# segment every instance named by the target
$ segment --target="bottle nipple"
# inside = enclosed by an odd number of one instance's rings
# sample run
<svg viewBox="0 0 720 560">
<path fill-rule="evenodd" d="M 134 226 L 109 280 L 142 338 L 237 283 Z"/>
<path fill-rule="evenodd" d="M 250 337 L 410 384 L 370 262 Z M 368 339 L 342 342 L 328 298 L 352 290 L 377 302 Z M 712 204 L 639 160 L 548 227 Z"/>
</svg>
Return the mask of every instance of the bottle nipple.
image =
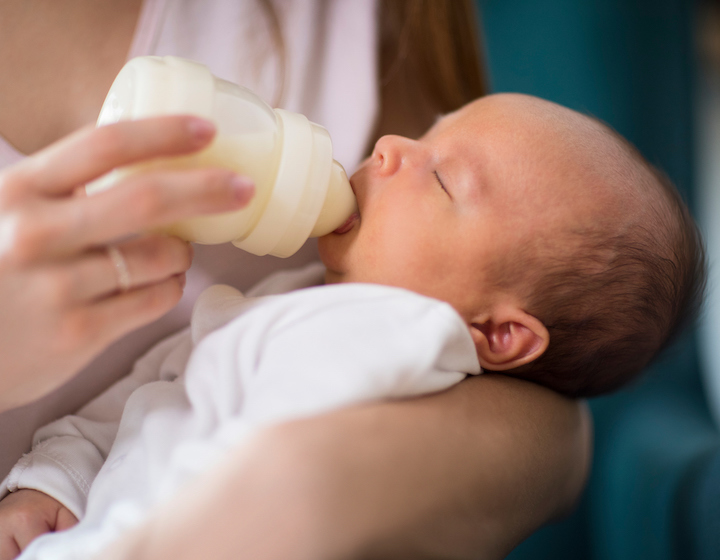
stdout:
<svg viewBox="0 0 720 560">
<path fill-rule="evenodd" d="M 356 208 L 355 197 L 344 169 L 338 162 L 332 159 L 332 145 L 328 131 L 300 114 L 274 109 L 278 118 L 281 155 L 271 195 L 258 222 L 246 238 L 232 242 L 238 247 L 258 255 L 269 254 L 280 257 L 286 257 L 295 253 L 309 237 L 317 237 L 333 232 L 349 218 Z"/>
<path fill-rule="evenodd" d="M 332 232 L 343 224 L 356 209 L 356 200 L 345 171 L 337 161 L 333 160 L 326 197 L 315 225 L 310 233 L 310 237 L 320 237 Z"/>
</svg>

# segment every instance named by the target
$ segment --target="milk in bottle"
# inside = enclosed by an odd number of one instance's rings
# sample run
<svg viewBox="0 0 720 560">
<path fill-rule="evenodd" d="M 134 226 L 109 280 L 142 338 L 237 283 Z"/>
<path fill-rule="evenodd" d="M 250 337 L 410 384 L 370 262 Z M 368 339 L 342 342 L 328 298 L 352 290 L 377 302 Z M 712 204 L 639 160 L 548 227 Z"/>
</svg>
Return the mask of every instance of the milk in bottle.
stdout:
<svg viewBox="0 0 720 560">
<path fill-rule="evenodd" d="M 157 169 L 181 169 L 197 167 L 224 167 L 251 178 L 255 182 L 256 192 L 250 203 L 242 210 L 181 220 L 161 230 L 193 242 L 213 244 L 231 241 L 237 246 L 256 255 L 270 254 L 285 257 L 294 254 L 308 238 L 327 234 L 343 224 L 355 210 L 355 198 L 342 166 L 332 159 L 332 146 L 328 131 L 299 114 L 272 108 L 247 89 L 215 77 L 201 64 L 176 57 L 148 57 L 135 58 L 128 62 L 115 79 L 102 108 L 98 121 L 99 126 L 125 120 L 172 114 L 192 114 L 214 121 L 218 132 L 210 146 L 196 154 L 162 159 L 117 169 L 87 186 L 89 194 L 114 186 L 125 175 Z"/>
</svg>

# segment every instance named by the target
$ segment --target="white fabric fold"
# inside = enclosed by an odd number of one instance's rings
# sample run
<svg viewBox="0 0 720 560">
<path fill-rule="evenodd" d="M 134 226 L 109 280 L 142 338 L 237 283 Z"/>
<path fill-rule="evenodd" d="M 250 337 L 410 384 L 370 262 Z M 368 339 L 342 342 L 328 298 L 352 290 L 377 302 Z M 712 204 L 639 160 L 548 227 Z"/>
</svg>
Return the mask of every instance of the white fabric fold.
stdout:
<svg viewBox="0 0 720 560">
<path fill-rule="evenodd" d="M 366 284 L 344 284 L 300 289 L 287 294 L 247 298 L 229 286 L 213 286 L 198 299 L 191 327 L 164 341 L 138 362 L 132 373 L 84 409 L 81 417 L 67 417 L 39 431 L 37 448 L 14 468 L 9 481 L 16 487 L 31 487 L 47 492 L 64 503 L 83 520 L 70 531 L 46 535 L 34 541 L 21 557 L 58 560 L 90 558 L 129 527 L 141 522 L 152 507 L 181 491 L 183 485 L 221 460 L 229 448 L 242 445 L 247 437 L 262 427 L 365 402 L 418 395 L 443 390 L 480 371 L 473 341 L 463 320 L 448 304 L 397 288 Z M 322 270 L 314 267 L 268 280 L 265 284 L 267 291 L 291 284 L 305 285 Z"/>
</svg>

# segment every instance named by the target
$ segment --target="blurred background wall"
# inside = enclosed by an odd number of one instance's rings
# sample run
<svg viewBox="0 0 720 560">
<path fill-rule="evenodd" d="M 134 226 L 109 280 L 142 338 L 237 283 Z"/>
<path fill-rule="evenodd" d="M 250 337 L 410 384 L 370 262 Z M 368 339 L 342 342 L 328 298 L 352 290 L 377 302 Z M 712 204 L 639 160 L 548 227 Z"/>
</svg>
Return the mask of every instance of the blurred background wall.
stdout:
<svg viewBox="0 0 720 560">
<path fill-rule="evenodd" d="M 601 118 L 634 143 L 648 159 L 669 175 L 697 215 L 702 206 L 706 227 L 720 211 L 720 194 L 716 208 L 711 205 L 714 193 L 720 193 L 720 176 L 712 175 L 713 164 L 720 169 L 720 125 L 712 145 L 713 106 L 720 122 L 720 94 L 714 99 L 696 52 L 698 24 L 707 14 L 697 2 L 678 0 L 478 0 L 493 91 L 515 91 L 537 95 Z M 695 332 L 685 336 L 653 365 L 640 383 L 619 393 L 590 401 L 597 433 L 592 476 L 579 508 L 573 515 L 540 531 L 514 551 L 510 559 L 589 559 L 593 560 L 656 559 L 720 559 L 720 438 L 709 401 L 720 410 L 720 394 L 713 395 L 715 380 L 720 391 L 720 311 L 716 321 L 705 321 L 702 338 Z M 701 353 L 698 340 L 706 342 Z"/>
</svg>

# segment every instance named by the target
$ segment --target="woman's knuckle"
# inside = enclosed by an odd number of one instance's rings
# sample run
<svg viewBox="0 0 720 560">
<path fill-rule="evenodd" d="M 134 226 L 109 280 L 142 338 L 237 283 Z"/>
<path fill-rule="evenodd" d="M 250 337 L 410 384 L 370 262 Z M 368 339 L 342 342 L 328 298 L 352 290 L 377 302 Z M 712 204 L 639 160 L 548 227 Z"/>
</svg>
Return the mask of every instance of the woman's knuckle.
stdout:
<svg viewBox="0 0 720 560">
<path fill-rule="evenodd" d="M 24 213 L 14 213 L 13 215 L 3 217 L 1 227 L 0 258 L 17 265 L 26 265 L 35 260 L 41 252 L 47 238 L 44 229 L 38 220 L 34 220 L 28 215 Z"/>
<path fill-rule="evenodd" d="M 208 182 L 212 184 L 220 193 L 227 194 L 231 192 L 230 181 L 234 174 L 228 170 L 218 169 L 208 170 Z"/>
<path fill-rule="evenodd" d="M 45 273 L 42 291 L 43 299 L 47 305 L 54 308 L 61 307 L 68 304 L 73 293 L 74 280 L 71 274 L 61 270 L 53 270 Z"/>
<path fill-rule="evenodd" d="M 205 182 L 215 184 L 216 186 L 220 186 L 226 183 L 228 178 L 231 174 L 229 171 L 223 169 L 215 168 L 210 168 L 199 171 Z"/>
<path fill-rule="evenodd" d="M 197 201 L 201 201 L 206 200 L 210 197 L 217 198 L 219 193 L 223 193 L 225 189 L 222 185 L 228 181 L 224 178 L 230 173 L 220 169 L 208 168 L 206 169 L 197 169 L 185 175 L 184 180 L 188 187 L 189 195 Z"/>
<path fill-rule="evenodd" d="M 138 217 L 145 222 L 149 222 L 153 220 L 163 213 L 167 206 L 166 198 L 160 189 L 156 188 L 149 188 L 149 184 L 145 183 L 146 187 L 136 194 L 134 207 Z"/>
<path fill-rule="evenodd" d="M 137 260 L 137 264 L 152 277 L 160 276 L 166 269 L 167 265 L 166 245 L 160 237 L 151 237 L 143 240 L 141 245 L 136 249 Z"/>
<path fill-rule="evenodd" d="M 12 170 L 8 170 L 0 174 L 0 211 L 11 209 L 17 202 L 20 197 L 26 189 L 23 188 L 24 181 L 21 180 L 20 173 Z"/>
<path fill-rule="evenodd" d="M 174 273 L 188 269 L 191 263 L 189 250 L 187 244 L 177 238 L 169 237 L 164 239 L 162 246 L 158 247 L 158 260 L 162 261 L 163 269 Z"/>
<path fill-rule="evenodd" d="M 93 143 L 93 158 L 101 164 L 108 165 L 114 164 L 118 153 L 123 150 L 124 142 L 124 135 L 115 127 L 109 126 L 99 128 L 92 132 L 96 137 Z"/>
<path fill-rule="evenodd" d="M 62 222 L 57 223 L 54 230 L 49 232 L 50 236 L 60 235 L 70 232 L 85 231 L 91 221 L 91 217 L 84 205 L 70 202 L 65 204 L 63 209 L 64 213 Z"/>
</svg>

